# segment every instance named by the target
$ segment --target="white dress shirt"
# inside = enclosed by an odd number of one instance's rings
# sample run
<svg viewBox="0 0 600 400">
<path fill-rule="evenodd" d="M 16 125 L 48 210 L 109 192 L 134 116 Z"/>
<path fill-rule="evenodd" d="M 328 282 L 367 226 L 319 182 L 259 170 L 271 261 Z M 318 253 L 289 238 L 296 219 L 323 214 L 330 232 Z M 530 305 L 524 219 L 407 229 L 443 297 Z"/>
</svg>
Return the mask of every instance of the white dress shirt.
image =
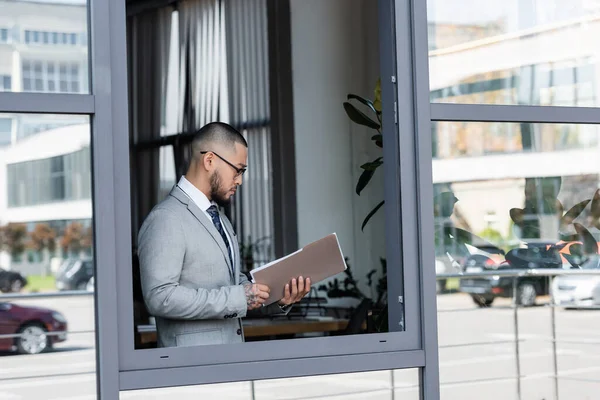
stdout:
<svg viewBox="0 0 600 400">
<path fill-rule="evenodd" d="M 197 188 L 183 176 L 182 176 L 177 185 L 182 189 L 187 196 L 200 208 L 211 222 L 212 222 L 212 218 L 208 212 L 208 208 L 215 204 L 216 207 L 216 203 L 210 201 L 204 193 Z M 229 243 L 229 248 L 231 249 L 232 261 L 235 267 L 236 259 L 236 252 L 233 247 L 233 243 L 229 234 L 221 219 L 221 224 L 226 236 Z"/>
</svg>

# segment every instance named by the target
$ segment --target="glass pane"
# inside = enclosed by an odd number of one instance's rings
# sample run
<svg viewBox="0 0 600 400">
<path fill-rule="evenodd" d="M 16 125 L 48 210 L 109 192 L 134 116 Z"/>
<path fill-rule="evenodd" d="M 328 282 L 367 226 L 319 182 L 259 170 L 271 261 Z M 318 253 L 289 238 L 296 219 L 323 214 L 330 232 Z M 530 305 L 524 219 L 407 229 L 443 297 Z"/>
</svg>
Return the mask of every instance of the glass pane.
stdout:
<svg viewBox="0 0 600 400">
<path fill-rule="evenodd" d="M 83 81 L 88 81 L 88 43 L 79 39 L 88 35 L 87 0 L 51 1 L 34 2 L 26 0 L 2 1 L 2 21 L 0 21 L 0 41 L 3 45 L 0 67 L 0 77 L 5 76 L 12 79 L 12 85 L 0 87 L 0 91 L 27 92 L 55 92 L 59 84 L 56 77 L 49 70 L 46 75 L 40 65 L 52 65 L 59 59 L 69 63 L 79 70 Z M 87 85 L 78 85 L 61 91 L 69 93 L 88 93 Z M 29 76 L 28 72 L 33 69 L 34 76 Z M 30 62 L 34 68 L 29 68 Z"/>
<path fill-rule="evenodd" d="M 595 40 L 600 23 L 597 17 L 600 10 L 599 1 L 529 0 L 428 0 L 428 28 L 431 102 L 575 106 L 598 106 L 597 70 L 598 48 Z"/>
<path fill-rule="evenodd" d="M 598 378 L 588 371 L 597 367 L 597 360 L 584 356 L 600 352 L 600 345 L 595 341 L 598 316 L 591 308 L 600 306 L 600 258 L 598 248 L 600 240 L 600 170 L 598 161 L 600 125 L 508 123 L 438 122 L 433 125 L 433 166 L 435 239 L 435 267 L 437 274 L 455 274 L 450 276 L 438 276 L 438 310 L 441 387 L 449 399 L 469 398 L 475 390 L 478 398 L 516 398 L 516 386 L 501 379 L 516 381 L 518 361 L 521 373 L 529 378 L 521 380 L 523 398 L 553 398 L 553 365 L 558 364 L 558 376 L 569 376 L 574 382 L 560 383 L 561 396 L 577 398 L 594 397 Z M 543 269 L 552 274 L 574 270 L 589 270 L 593 275 L 547 277 L 539 274 Z M 556 303 L 555 335 L 549 307 Z M 521 341 L 517 353 L 515 337 L 516 328 Z M 557 340 L 557 354 L 553 350 L 552 339 Z M 579 385 L 578 379 L 588 380 L 589 385 Z M 506 310 L 516 303 L 519 309 L 515 311 Z M 581 312 L 574 312 L 569 308 L 581 308 Z M 515 312 L 519 321 L 515 326 Z"/>
<path fill-rule="evenodd" d="M 225 23 L 237 26 L 227 38 L 224 50 L 209 45 L 210 59 L 227 66 L 227 73 L 211 77 L 214 84 L 201 87 L 199 96 L 185 102 L 187 67 L 192 62 L 195 70 L 203 70 L 206 61 L 197 58 L 181 63 L 180 34 L 185 34 L 186 12 L 213 18 L 207 10 L 194 6 L 170 16 L 136 17 L 141 33 L 146 23 L 171 22 L 171 31 L 163 30 L 163 40 L 171 43 L 168 54 L 163 47 L 128 49 L 138 53 L 130 74 L 134 86 L 141 89 L 157 78 L 168 84 L 153 86 L 157 98 L 165 98 L 163 105 L 134 103 L 133 127 L 132 171 L 133 231 L 138 234 L 137 247 L 133 249 L 135 348 L 214 345 L 227 345 L 241 342 L 311 338 L 319 337 L 336 343 L 336 336 L 396 332 L 404 330 L 403 312 L 397 298 L 402 295 L 401 282 L 393 281 L 388 287 L 387 269 L 401 270 L 399 263 L 390 264 L 385 235 L 387 222 L 385 217 L 381 125 L 379 73 L 377 47 L 356 49 L 352 39 L 326 31 L 315 33 L 314 26 L 326 26 L 333 18 L 343 31 L 352 31 L 372 43 L 377 43 L 377 4 L 362 5 L 343 2 L 292 2 L 301 30 L 292 34 L 292 47 L 302 54 L 292 69 L 304 79 L 293 80 L 294 106 L 294 144 L 279 154 L 273 154 L 274 132 L 270 120 L 270 84 L 265 2 L 254 2 L 249 6 L 258 17 L 249 18 L 247 9 L 234 2 L 225 2 Z M 306 246 L 335 232 L 348 268 L 344 271 L 343 258 L 339 257 L 340 272 L 313 284 L 311 291 L 282 312 L 276 300 L 268 307 L 248 310 L 244 288 L 255 269 Z M 153 207 L 160 202 L 167 204 L 183 194 L 183 174 L 193 181 L 187 188 L 204 199 L 221 200 L 221 220 L 232 221 L 222 235 L 236 238 L 223 240 L 205 220 L 186 214 L 183 221 L 197 227 L 197 238 L 203 244 L 169 259 L 163 264 L 177 273 L 166 275 L 153 267 L 161 252 L 182 249 L 165 247 L 162 240 L 156 245 L 147 245 L 163 234 L 150 227 L 155 223 L 171 224 L 174 220 Z M 196 131 L 210 122 L 221 120 L 237 127 L 245 141 L 239 152 L 224 147 L 215 160 L 216 169 L 201 174 L 200 154 L 191 159 L 190 135 L 166 139 L 160 136 Z M 297 188 L 294 196 L 275 193 L 277 175 L 284 169 Z M 147 76 L 134 73 L 156 57 L 168 60 L 169 70 Z M 249 166 L 242 179 L 235 179 L 228 161 Z M 290 219 L 289 232 L 279 232 L 275 229 L 277 218 Z M 212 304 L 212 299 L 202 297 L 209 292 L 227 297 L 228 301 Z M 161 311 L 162 297 L 172 295 L 174 307 Z M 352 121 L 359 111 L 370 121 L 367 126 Z M 226 59 L 229 50 L 242 49 L 245 56 Z M 359 28 L 351 19 L 338 17 L 347 13 L 364 20 Z M 217 21 L 211 36 L 234 27 L 223 26 Z M 130 96 L 135 102 L 151 94 L 146 90 Z M 182 328 L 185 332 L 210 330 L 207 334 L 174 334 Z M 235 272 L 230 274 L 230 254 L 227 245 L 232 249 Z M 202 36 L 190 38 L 190 47 L 203 40 Z M 348 95 L 360 96 L 363 101 L 355 99 L 345 106 Z M 271 290 L 283 295 L 285 283 Z M 261 38 L 249 48 L 247 37 Z M 193 317 L 180 312 L 192 308 Z M 208 148 L 222 145 L 212 140 Z M 282 251 L 279 245 L 288 242 L 288 248 Z M 232 186 L 240 188 L 231 196 Z M 348 71 L 350 63 L 359 67 Z M 158 252 L 149 257 L 151 247 Z M 197 115 L 194 121 L 184 116 Z M 395 300 L 388 309 L 388 299 Z M 276 210 L 289 214 L 283 217 Z"/>
<path fill-rule="evenodd" d="M 93 256 L 91 179 L 90 162 L 90 117 L 73 115 L 0 114 L 0 132 L 13 131 L 0 146 L 0 292 L 20 296 L 7 300 L 0 294 L 0 360 L 3 381 L 0 398 L 94 398 L 96 393 L 93 279 Z M 87 186 L 84 191 L 73 192 L 75 177 L 82 177 L 80 185 Z M 82 290 L 84 295 L 73 296 L 73 290 Z M 81 162 L 71 163 L 74 158 Z"/>
<path fill-rule="evenodd" d="M 388 370 L 318 376 L 266 380 L 256 381 L 254 387 L 254 399 L 311 399 L 334 400 L 362 400 L 366 399 L 381 400 L 390 400 L 394 399 L 411 400 L 419 400 L 419 378 L 418 369 L 406 369 L 392 371 Z"/>
</svg>

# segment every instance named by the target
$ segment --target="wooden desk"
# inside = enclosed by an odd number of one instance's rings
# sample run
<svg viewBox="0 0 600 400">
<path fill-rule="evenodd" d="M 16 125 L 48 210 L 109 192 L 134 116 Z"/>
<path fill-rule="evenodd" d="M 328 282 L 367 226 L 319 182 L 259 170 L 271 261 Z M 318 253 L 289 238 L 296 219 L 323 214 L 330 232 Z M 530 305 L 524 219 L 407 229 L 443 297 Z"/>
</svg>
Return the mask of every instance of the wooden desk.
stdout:
<svg viewBox="0 0 600 400">
<path fill-rule="evenodd" d="M 333 332 L 345 330 L 349 320 L 343 319 L 327 319 L 326 320 L 305 318 L 296 320 L 278 319 L 273 320 L 267 319 L 253 319 L 243 320 L 244 332 L 245 337 L 257 337 L 281 335 L 288 335 L 304 333 L 327 332 Z M 154 325 L 140 325 L 138 329 L 141 344 L 148 344 L 157 342 L 156 329 Z"/>
</svg>

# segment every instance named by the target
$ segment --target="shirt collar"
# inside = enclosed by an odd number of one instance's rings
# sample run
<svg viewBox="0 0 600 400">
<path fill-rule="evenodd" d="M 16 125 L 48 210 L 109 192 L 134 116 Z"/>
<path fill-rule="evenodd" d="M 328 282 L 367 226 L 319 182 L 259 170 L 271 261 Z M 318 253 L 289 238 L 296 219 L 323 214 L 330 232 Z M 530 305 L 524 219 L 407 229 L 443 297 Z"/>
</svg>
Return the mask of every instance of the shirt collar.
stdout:
<svg viewBox="0 0 600 400">
<path fill-rule="evenodd" d="M 183 176 L 182 176 L 178 183 L 178 185 L 190 198 L 202 211 L 206 212 L 210 206 L 214 204 L 207 197 L 203 192 L 196 187 Z"/>
</svg>

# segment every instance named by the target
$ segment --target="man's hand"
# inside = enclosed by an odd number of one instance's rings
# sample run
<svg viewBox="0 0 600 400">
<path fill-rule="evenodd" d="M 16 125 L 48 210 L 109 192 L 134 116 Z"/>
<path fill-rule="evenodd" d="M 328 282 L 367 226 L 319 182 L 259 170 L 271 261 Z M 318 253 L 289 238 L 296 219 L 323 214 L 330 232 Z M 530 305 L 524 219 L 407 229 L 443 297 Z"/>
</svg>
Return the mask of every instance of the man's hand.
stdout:
<svg viewBox="0 0 600 400">
<path fill-rule="evenodd" d="M 292 279 L 291 283 L 286 284 L 284 291 L 284 298 L 279 301 L 279 306 L 285 306 L 293 304 L 301 300 L 304 296 L 310 292 L 310 287 L 311 283 L 310 278 L 306 278 L 305 281 L 301 275 L 298 279 Z"/>
<path fill-rule="evenodd" d="M 246 297 L 247 305 L 247 309 L 250 310 L 256 309 L 263 306 L 264 303 L 269 296 L 270 290 L 268 286 L 261 284 L 246 284 L 244 287 Z"/>
</svg>

